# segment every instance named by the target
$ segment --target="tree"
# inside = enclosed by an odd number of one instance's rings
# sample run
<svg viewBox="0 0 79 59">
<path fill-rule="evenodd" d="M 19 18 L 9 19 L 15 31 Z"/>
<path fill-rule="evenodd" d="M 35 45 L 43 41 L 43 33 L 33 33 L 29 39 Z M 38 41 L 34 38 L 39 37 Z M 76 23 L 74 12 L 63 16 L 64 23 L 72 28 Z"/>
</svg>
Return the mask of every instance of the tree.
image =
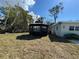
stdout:
<svg viewBox="0 0 79 59">
<path fill-rule="evenodd" d="M 27 14 L 30 12 L 24 10 L 23 8 L 19 6 L 19 2 L 18 1 L 20 0 L 17 0 L 18 3 L 16 5 L 12 6 L 8 1 L 9 0 L 5 1 L 4 1 L 7 6 L 5 7 L 1 7 L 1 10 L 3 10 L 3 12 L 5 15 L 5 20 L 3 24 L 0 28 L 3 30 L 12 32 L 19 31 L 21 32 L 24 31 L 22 32 L 27 31 L 28 27 L 29 24 L 32 23 L 33 20 L 31 15 Z"/>
<path fill-rule="evenodd" d="M 18 30 L 22 31 L 26 31 L 28 27 L 28 23 L 29 25 L 32 21 L 32 16 L 28 14 L 29 12 L 24 10 L 24 9 L 18 6 L 13 7 L 9 6 L 9 7 L 4 8 L 5 12 L 5 16 L 6 16 L 4 24 L 3 22 L 4 26 L 4 29 L 7 31 L 12 31 L 10 32 Z M 3 30 L 3 29 L 2 28 L 2 30 Z"/>
<path fill-rule="evenodd" d="M 39 17 L 35 23 L 43 23 L 44 17 Z"/>
<path fill-rule="evenodd" d="M 52 23 L 50 21 L 46 21 L 46 24 L 49 25 Z"/>
<path fill-rule="evenodd" d="M 54 18 L 55 24 L 58 17 L 58 15 L 63 9 L 63 5 L 64 4 L 60 3 L 59 4 L 51 8 L 49 11 L 52 17 L 53 16 Z"/>
</svg>

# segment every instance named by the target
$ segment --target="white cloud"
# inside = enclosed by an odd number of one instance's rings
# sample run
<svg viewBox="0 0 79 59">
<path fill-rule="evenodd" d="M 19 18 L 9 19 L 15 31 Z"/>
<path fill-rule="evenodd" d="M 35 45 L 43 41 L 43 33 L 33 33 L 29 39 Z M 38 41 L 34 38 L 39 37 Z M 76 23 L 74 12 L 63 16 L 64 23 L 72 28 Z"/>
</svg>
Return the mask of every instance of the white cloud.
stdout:
<svg viewBox="0 0 79 59">
<path fill-rule="evenodd" d="M 32 17 L 34 21 L 35 22 L 40 16 L 41 15 L 37 15 L 32 11 L 28 14 L 32 15 Z"/>
<path fill-rule="evenodd" d="M 23 9 L 28 10 L 29 10 L 29 7 L 34 5 L 35 3 L 35 1 L 33 0 L 0 0 L 0 6 L 7 6 L 7 3 L 11 5 L 12 6 L 20 4 L 18 5 L 21 6 Z"/>
<path fill-rule="evenodd" d="M 19 5 L 20 6 L 25 10 L 29 10 L 29 7 L 34 5 L 35 4 L 35 0 L 0 0 L 0 6 L 4 6 L 4 7 L 8 6 L 7 3 L 11 6 Z M 40 16 L 35 14 L 32 10 L 30 13 L 29 11 L 30 16 L 31 14 L 35 22 L 37 19 L 37 18 L 41 17 Z"/>
<path fill-rule="evenodd" d="M 33 0 L 20 0 L 19 3 L 20 6 L 26 10 L 28 10 L 31 5 L 32 7 L 35 3 L 35 1 Z"/>
</svg>

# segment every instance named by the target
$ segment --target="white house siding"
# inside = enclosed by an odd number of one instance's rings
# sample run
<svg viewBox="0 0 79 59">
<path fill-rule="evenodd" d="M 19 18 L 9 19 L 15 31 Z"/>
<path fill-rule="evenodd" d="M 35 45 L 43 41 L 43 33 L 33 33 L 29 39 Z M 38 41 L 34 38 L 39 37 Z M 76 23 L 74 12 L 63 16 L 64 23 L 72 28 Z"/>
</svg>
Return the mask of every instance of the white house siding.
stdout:
<svg viewBox="0 0 79 59">
<path fill-rule="evenodd" d="M 50 27 L 51 34 L 52 33 L 53 35 L 54 28 L 52 24 Z"/>
<path fill-rule="evenodd" d="M 64 34 L 72 33 L 77 34 L 79 35 L 79 31 L 73 30 L 75 31 L 70 31 L 69 28 L 71 26 L 76 26 L 74 27 L 79 26 L 79 23 L 69 23 L 71 24 L 67 23 L 63 23 L 62 25 L 61 23 L 61 34 L 60 32 L 61 36 L 64 36 Z"/>
<path fill-rule="evenodd" d="M 61 34 L 61 25 L 57 24 L 55 27 L 55 34 L 58 36 L 62 35 Z"/>
</svg>

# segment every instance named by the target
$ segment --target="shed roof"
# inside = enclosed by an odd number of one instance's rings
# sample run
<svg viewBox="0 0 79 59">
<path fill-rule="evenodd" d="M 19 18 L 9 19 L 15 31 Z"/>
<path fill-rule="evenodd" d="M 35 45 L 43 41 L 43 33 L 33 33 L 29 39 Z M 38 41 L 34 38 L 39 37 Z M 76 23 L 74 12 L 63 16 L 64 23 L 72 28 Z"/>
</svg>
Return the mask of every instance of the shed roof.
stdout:
<svg viewBox="0 0 79 59">
<path fill-rule="evenodd" d="M 33 24 L 28 25 L 30 26 L 49 26 L 47 24 L 35 23 Z"/>
</svg>

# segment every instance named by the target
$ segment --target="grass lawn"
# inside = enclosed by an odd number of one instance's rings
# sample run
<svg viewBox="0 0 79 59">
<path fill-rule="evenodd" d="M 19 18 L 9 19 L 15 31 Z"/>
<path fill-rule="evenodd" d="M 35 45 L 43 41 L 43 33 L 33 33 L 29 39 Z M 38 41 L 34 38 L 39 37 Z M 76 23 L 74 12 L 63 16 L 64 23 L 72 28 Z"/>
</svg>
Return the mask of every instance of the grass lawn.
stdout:
<svg viewBox="0 0 79 59">
<path fill-rule="evenodd" d="M 17 36 L 25 35 L 25 37 L 27 37 L 27 35 L 29 35 L 29 33 L 13 33 L 13 34 L 8 34 L 7 32 L 6 34 L 0 34 L 0 46 L 23 46 L 29 44 L 37 43 L 37 40 L 39 43 L 40 41 L 47 41 L 47 42 L 50 41 L 47 37 L 42 37 L 42 38 L 40 37 L 40 38 L 36 38 L 32 40 L 28 40 L 28 38 L 27 39 L 24 39 L 24 38 L 23 39 L 21 38 L 21 40 L 20 39 L 17 39 Z M 31 36 L 30 36 L 31 37 Z M 41 39 L 40 38 L 41 38 Z M 39 40 L 38 40 L 39 39 Z M 42 39 L 42 40 L 41 40 Z"/>
<path fill-rule="evenodd" d="M 68 43 L 55 42 L 51 42 L 49 38 L 48 37 L 48 36 L 41 37 L 37 37 L 29 36 L 28 33 L 17 33 L 9 34 L 5 33 L 7 34 L 0 34 L 0 59 L 79 59 L 79 46 L 77 45 L 72 44 Z"/>
</svg>

